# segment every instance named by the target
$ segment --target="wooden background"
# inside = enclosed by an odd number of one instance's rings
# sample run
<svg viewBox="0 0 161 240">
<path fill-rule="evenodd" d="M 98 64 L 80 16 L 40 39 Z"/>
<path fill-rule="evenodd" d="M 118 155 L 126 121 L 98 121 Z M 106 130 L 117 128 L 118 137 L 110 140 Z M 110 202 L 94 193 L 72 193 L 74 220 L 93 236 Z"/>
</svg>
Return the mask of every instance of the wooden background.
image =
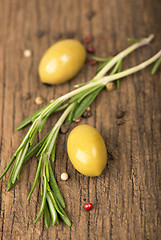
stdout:
<svg viewBox="0 0 161 240">
<path fill-rule="evenodd" d="M 36 157 L 28 162 L 25 166 L 15 188 L 8 193 L 6 191 L 9 172 L 0 182 L 0 234 L 1 240 L 16 239 L 43 239 L 62 240 L 66 239 L 95 240 L 113 239 L 120 240 L 147 239 L 151 240 L 161 239 L 161 96 L 161 71 L 151 78 L 150 67 L 143 71 L 122 80 L 120 89 L 109 93 L 103 90 L 91 107 L 92 111 L 92 117 L 80 122 L 89 124 L 95 127 L 100 131 L 106 142 L 108 153 L 108 166 L 101 176 L 97 178 L 89 178 L 79 174 L 72 166 L 67 157 L 66 146 L 67 135 L 60 134 L 57 146 L 57 155 L 54 167 L 54 172 L 67 206 L 67 211 L 73 224 L 71 228 L 62 223 L 58 226 L 51 227 L 47 230 L 44 226 L 43 219 L 34 224 L 34 220 L 38 212 L 40 204 L 40 195 L 38 185 L 29 203 L 26 199 L 34 179 L 37 162 Z M 124 62 L 124 69 L 137 64 L 153 55 L 160 49 L 161 35 L 161 7 L 160 0 L 137 0 L 133 1 L 125 0 L 64 0 L 30 0 L 26 1 L 12 0 L 0 0 L 0 173 L 4 169 L 11 157 L 23 138 L 27 128 L 16 133 L 15 128 L 20 122 L 39 108 L 34 102 L 37 96 L 43 97 L 46 102 L 64 94 L 72 89 L 74 84 L 87 81 L 95 74 L 95 67 L 86 64 L 78 76 L 68 83 L 61 86 L 51 87 L 40 84 L 37 71 L 40 58 L 46 49 L 58 39 L 67 38 L 72 31 L 75 38 L 81 40 L 84 36 L 89 35 L 93 38 L 92 44 L 96 50 L 96 55 L 104 57 L 113 55 L 127 47 L 127 37 L 141 38 L 154 32 L 156 38 L 152 44 L 137 51 L 128 57 Z M 53 126 L 60 114 L 54 114 L 48 121 L 44 129 L 43 135 Z M 117 126 L 116 115 L 119 110 L 125 111 L 124 124 Z M 92 211 L 86 212 L 83 207 L 84 203 L 90 201 L 94 205 Z M 62 183 L 60 176 L 62 172 L 68 172 L 70 177 L 68 181 Z M 23 53 L 24 49 L 31 49 L 33 55 L 29 58 L 24 58 Z M 45 35 L 38 39 L 37 34 L 38 29 L 45 31 Z M 93 18 L 89 19 L 88 14 L 91 10 L 96 12 Z M 100 36 L 104 36 L 105 42 L 100 42 Z M 27 92 L 32 96 L 26 101 Z M 78 125 L 74 123 L 72 127 Z"/>
</svg>

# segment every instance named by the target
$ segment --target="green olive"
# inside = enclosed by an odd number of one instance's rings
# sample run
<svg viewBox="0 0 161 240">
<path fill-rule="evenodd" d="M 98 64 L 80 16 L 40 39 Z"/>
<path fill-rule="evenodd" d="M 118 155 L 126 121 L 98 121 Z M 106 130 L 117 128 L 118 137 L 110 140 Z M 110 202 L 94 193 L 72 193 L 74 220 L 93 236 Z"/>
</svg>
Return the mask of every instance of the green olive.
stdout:
<svg viewBox="0 0 161 240">
<path fill-rule="evenodd" d="M 45 53 L 40 62 L 39 67 L 39 75 L 42 82 L 49 84 L 60 84 L 65 82 L 69 80 L 75 76 L 83 66 L 86 56 L 86 52 L 84 46 L 78 41 L 74 39 L 67 39 L 58 42 L 50 47 Z"/>
<path fill-rule="evenodd" d="M 105 144 L 103 139 L 99 132 L 94 128 L 92 126 L 86 125 L 79 125 L 71 131 L 67 141 L 67 150 L 69 158 L 76 170 L 85 175 L 90 176 L 100 176 L 105 167 L 107 163 L 107 153 Z"/>
</svg>

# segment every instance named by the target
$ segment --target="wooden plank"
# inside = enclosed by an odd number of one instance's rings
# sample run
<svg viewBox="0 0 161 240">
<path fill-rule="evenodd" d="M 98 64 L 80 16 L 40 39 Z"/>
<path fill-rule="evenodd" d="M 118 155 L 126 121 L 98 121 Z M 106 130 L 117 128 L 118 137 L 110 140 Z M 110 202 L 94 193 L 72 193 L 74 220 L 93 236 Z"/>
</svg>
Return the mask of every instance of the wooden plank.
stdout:
<svg viewBox="0 0 161 240">
<path fill-rule="evenodd" d="M 122 80 L 120 89 L 107 93 L 104 89 L 92 105 L 92 117 L 81 121 L 97 128 L 101 133 L 105 140 L 108 152 L 108 166 L 101 176 L 96 178 L 88 178 L 75 171 L 68 159 L 66 148 L 67 135 L 60 134 L 57 145 L 56 161 L 53 170 L 66 203 L 69 216 L 72 221 L 71 229 L 64 224 L 46 229 L 42 218 L 35 225 L 34 221 L 40 206 L 40 197 L 38 185 L 29 203 L 26 199 L 34 179 L 37 162 L 36 157 L 27 163 L 15 188 L 7 194 L 6 190 L 9 173 L 1 180 L 0 187 L 0 239 L 79 239 L 83 240 L 125 239 L 159 239 L 161 234 L 161 161 L 161 126 L 160 122 L 161 114 L 161 104 L 160 91 L 161 87 L 160 72 L 151 78 L 150 67 L 148 69 Z M 74 33 L 74 37 L 80 40 L 87 35 L 92 36 L 92 44 L 96 50 L 96 55 L 104 57 L 112 55 L 127 47 L 127 37 L 139 38 L 154 33 L 156 37 L 154 43 L 137 51 L 129 56 L 124 62 L 124 69 L 135 65 L 151 56 L 160 49 L 161 36 L 160 32 L 161 12 L 160 0 L 153 1 L 103 0 L 66 1 L 52 0 L 47 1 L 41 0 L 18 1 L 0 0 L 0 20 L 1 24 L 0 37 L 0 171 L 4 169 L 12 155 L 22 140 L 27 128 L 16 133 L 15 127 L 25 118 L 38 109 L 33 100 L 38 96 L 43 97 L 46 102 L 71 90 L 75 84 L 89 80 L 95 74 L 95 68 L 86 64 L 78 76 L 71 81 L 61 86 L 49 87 L 40 83 L 37 72 L 39 61 L 45 50 L 57 40 L 66 38 L 69 32 Z M 51 116 L 43 131 L 43 135 L 51 129 L 60 114 Z M 125 110 L 124 125 L 117 125 L 116 115 L 119 110 Z M 86 212 L 83 207 L 84 203 L 90 201 L 94 206 L 92 212 Z M 68 172 L 70 177 L 67 182 L 61 182 L 60 177 L 62 172 Z M 24 49 L 32 49 L 32 58 L 24 58 L 23 53 Z M 39 29 L 45 30 L 45 34 L 41 39 L 35 35 Z M 96 14 L 90 20 L 86 17 L 90 10 Z M 30 93 L 30 98 L 25 100 L 26 93 Z M 99 41 L 101 36 L 105 38 L 104 42 Z M 75 122 L 72 127 L 76 126 Z"/>
</svg>

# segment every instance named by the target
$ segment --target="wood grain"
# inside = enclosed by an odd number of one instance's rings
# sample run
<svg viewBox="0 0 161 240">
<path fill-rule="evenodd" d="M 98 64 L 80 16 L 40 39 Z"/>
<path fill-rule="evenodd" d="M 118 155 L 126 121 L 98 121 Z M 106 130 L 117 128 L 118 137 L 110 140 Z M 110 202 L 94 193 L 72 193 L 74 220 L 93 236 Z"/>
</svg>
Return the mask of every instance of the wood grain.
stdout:
<svg viewBox="0 0 161 240">
<path fill-rule="evenodd" d="M 104 89 L 92 105 L 92 117 L 81 121 L 97 128 L 104 138 L 107 146 L 109 163 L 107 168 L 99 178 L 88 178 L 75 171 L 68 159 L 66 149 L 67 135 L 60 134 L 57 146 L 56 162 L 53 170 L 65 200 L 68 214 L 73 224 L 71 228 L 62 223 L 58 226 L 46 229 L 42 218 L 35 226 L 34 221 L 40 205 L 39 187 L 37 187 L 29 203 L 26 199 L 34 179 L 37 162 L 36 157 L 27 163 L 15 188 L 7 194 L 6 190 L 9 173 L 0 181 L 0 240 L 17 239 L 62 239 L 98 240 L 111 239 L 121 240 L 146 239 L 160 239 L 161 233 L 161 122 L 161 100 L 160 96 L 161 82 L 161 76 L 158 72 L 154 77 L 150 76 L 150 68 L 122 80 L 120 89 L 107 93 Z M 80 40 L 87 35 L 92 36 L 92 44 L 96 50 L 96 55 L 103 57 L 113 55 L 127 47 L 127 37 L 139 38 L 154 33 L 156 37 L 155 41 L 150 46 L 136 51 L 124 61 L 124 69 L 134 65 L 148 58 L 160 49 L 161 36 L 160 32 L 161 14 L 161 1 L 141 0 L 130 1 L 126 0 L 74 0 L 63 1 L 59 0 L 36 0 L 20 1 L 0 0 L 0 7 L 0 134 L 0 172 L 2 172 L 21 141 L 27 129 L 16 132 L 15 127 L 25 118 L 37 110 L 38 106 L 34 104 L 34 99 L 38 96 L 44 97 L 46 102 L 71 90 L 75 84 L 89 80 L 95 74 L 95 68 L 86 64 L 78 76 L 68 83 L 61 86 L 49 87 L 40 83 L 37 72 L 39 61 L 45 50 L 57 40 L 66 38 L 69 32 L 73 32 L 76 38 Z M 54 114 L 48 121 L 43 131 L 43 135 L 53 126 L 60 114 Z M 116 113 L 121 110 L 125 112 L 124 125 L 116 125 Z M 90 201 L 94 206 L 92 212 L 86 212 L 83 207 L 84 203 Z M 60 177 L 62 172 L 68 172 L 71 178 L 66 182 L 61 182 Z M 24 49 L 32 49 L 32 54 L 31 58 L 24 58 L 23 53 Z M 45 31 L 44 37 L 38 38 L 36 34 L 39 29 Z M 94 11 L 95 15 L 90 19 L 86 18 L 89 11 Z M 104 36 L 106 41 L 100 42 L 99 37 Z M 27 93 L 31 95 L 30 99 L 24 100 Z"/>
</svg>

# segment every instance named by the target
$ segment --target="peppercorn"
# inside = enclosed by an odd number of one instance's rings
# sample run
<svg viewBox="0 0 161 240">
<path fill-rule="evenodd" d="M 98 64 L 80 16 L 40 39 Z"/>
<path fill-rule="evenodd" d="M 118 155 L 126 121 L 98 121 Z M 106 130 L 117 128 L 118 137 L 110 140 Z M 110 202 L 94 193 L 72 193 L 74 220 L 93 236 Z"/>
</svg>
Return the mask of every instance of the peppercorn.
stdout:
<svg viewBox="0 0 161 240">
<path fill-rule="evenodd" d="M 61 176 L 61 180 L 66 181 L 68 178 L 68 174 L 66 173 L 62 173 Z"/>
<path fill-rule="evenodd" d="M 46 33 L 42 30 L 40 28 L 37 32 L 37 37 L 40 38 Z"/>
<path fill-rule="evenodd" d="M 48 87 L 51 87 L 52 85 L 53 84 L 45 83 L 43 82 L 42 84 Z"/>
<path fill-rule="evenodd" d="M 88 46 L 90 47 L 87 47 L 87 52 L 91 54 L 94 54 L 95 52 L 94 48 L 92 46 Z"/>
<path fill-rule="evenodd" d="M 33 54 L 32 53 L 30 49 L 26 49 L 25 51 L 24 49 L 24 57 L 28 58 L 29 57 Z"/>
<path fill-rule="evenodd" d="M 40 97 L 38 97 L 35 99 L 35 103 L 38 105 L 39 105 L 43 104 L 44 100 Z"/>
<path fill-rule="evenodd" d="M 31 98 L 31 94 L 28 92 L 26 92 L 23 96 L 23 98 L 25 101 Z"/>
<path fill-rule="evenodd" d="M 123 125 L 125 122 L 125 120 L 121 119 L 117 119 L 116 122 L 117 125 Z"/>
<path fill-rule="evenodd" d="M 65 134 L 66 133 L 67 133 L 70 128 L 70 126 L 69 125 L 63 124 L 60 129 L 61 133 Z"/>
<path fill-rule="evenodd" d="M 88 35 L 86 36 L 85 37 L 83 40 L 84 43 L 87 44 L 91 42 L 91 37 Z"/>
<path fill-rule="evenodd" d="M 92 66 L 94 66 L 98 64 L 98 61 L 90 59 L 87 59 L 87 63 L 88 63 Z"/>
<path fill-rule="evenodd" d="M 91 115 L 91 111 L 86 110 L 83 114 L 84 119 L 85 118 L 89 118 Z"/>
<path fill-rule="evenodd" d="M 91 10 L 87 12 L 87 15 L 86 15 L 89 20 L 91 20 L 94 16 L 96 13 L 95 11 Z"/>
<path fill-rule="evenodd" d="M 93 206 L 92 207 L 92 203 L 86 203 L 84 206 L 84 208 L 88 211 L 90 211 L 91 210 Z"/>
<path fill-rule="evenodd" d="M 98 61 L 94 60 L 92 62 L 91 60 L 91 65 L 94 66 L 98 64 Z"/>
<path fill-rule="evenodd" d="M 53 37 L 54 39 L 58 40 L 62 38 L 63 37 L 62 33 L 55 33 Z"/>
<path fill-rule="evenodd" d="M 116 118 L 123 118 L 124 114 L 124 112 L 122 111 L 118 111 L 116 115 Z"/>
<path fill-rule="evenodd" d="M 110 82 L 106 84 L 106 89 L 107 91 L 111 91 L 115 89 L 115 83 L 114 82 Z"/>
<path fill-rule="evenodd" d="M 74 38 L 75 34 L 74 32 L 70 31 L 66 33 L 66 37 L 69 39 Z"/>
<path fill-rule="evenodd" d="M 100 39 L 100 41 L 104 42 L 103 41 L 105 40 L 103 36 L 101 36 Z"/>
<path fill-rule="evenodd" d="M 74 121 L 77 123 L 79 123 L 81 121 L 81 117 L 80 117 Z"/>
</svg>

